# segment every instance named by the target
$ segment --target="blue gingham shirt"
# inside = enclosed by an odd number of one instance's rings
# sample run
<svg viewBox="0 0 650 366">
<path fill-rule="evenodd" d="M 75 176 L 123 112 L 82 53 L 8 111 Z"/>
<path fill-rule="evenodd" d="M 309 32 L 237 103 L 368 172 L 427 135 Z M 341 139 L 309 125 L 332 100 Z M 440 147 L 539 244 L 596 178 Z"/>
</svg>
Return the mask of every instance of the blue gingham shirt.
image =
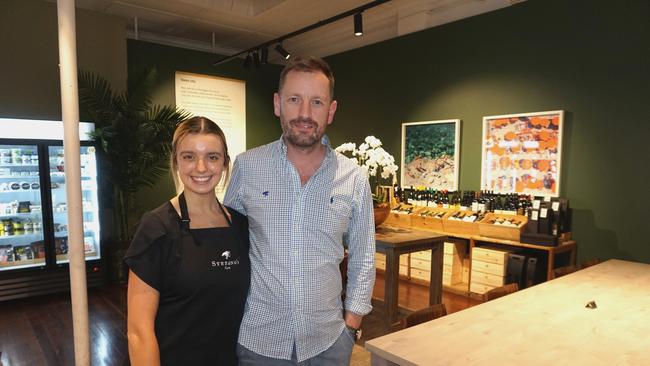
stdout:
<svg viewBox="0 0 650 366">
<path fill-rule="evenodd" d="M 332 346 L 344 329 L 341 296 L 342 285 L 339 264 L 344 256 L 344 235 L 349 253 L 345 310 L 364 316 L 371 311 L 371 297 L 375 278 L 374 255 L 375 249 L 374 220 L 370 188 L 366 174 L 352 160 L 331 149 L 328 138 L 324 136 L 320 142 L 327 147 L 327 153 L 320 167 L 303 187 L 297 171 L 287 157 L 287 149 L 282 138 L 274 142 L 248 151 L 238 156 L 234 164 L 232 177 L 224 200 L 225 204 L 248 216 L 251 246 L 250 255 L 252 269 L 251 284 L 239 337 L 239 343 L 251 351 L 272 358 L 291 359 L 294 346 L 298 362 L 317 355 Z"/>
</svg>

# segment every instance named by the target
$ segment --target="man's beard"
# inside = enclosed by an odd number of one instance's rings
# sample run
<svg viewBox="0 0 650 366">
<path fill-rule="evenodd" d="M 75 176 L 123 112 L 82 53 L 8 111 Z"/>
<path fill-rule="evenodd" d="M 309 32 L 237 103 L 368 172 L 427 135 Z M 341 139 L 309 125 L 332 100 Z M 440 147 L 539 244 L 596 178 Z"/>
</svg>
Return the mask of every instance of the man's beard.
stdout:
<svg viewBox="0 0 650 366">
<path fill-rule="evenodd" d="M 302 118 L 298 117 L 282 124 L 284 135 L 285 137 L 292 145 L 304 148 L 311 147 L 319 143 L 324 132 L 318 130 L 318 124 L 313 119 L 307 118 Z M 297 131 L 292 127 L 297 124 L 301 124 L 304 123 L 310 123 L 313 129 L 313 133 L 308 134 Z"/>
</svg>

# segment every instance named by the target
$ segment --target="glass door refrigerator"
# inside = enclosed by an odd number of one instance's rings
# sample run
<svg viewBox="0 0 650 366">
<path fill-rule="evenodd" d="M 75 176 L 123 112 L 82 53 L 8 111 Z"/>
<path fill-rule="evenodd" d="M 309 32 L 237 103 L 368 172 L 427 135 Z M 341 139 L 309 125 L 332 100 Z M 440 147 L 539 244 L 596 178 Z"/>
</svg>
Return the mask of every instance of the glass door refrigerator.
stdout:
<svg viewBox="0 0 650 366">
<path fill-rule="evenodd" d="M 69 248 L 67 214 L 68 214 L 63 143 L 63 127 L 62 122 L 7 119 L 0 119 L 0 128 L 3 132 L 0 139 L 0 301 L 35 295 L 69 290 L 68 252 Z M 101 235 L 96 151 L 89 134 L 95 127 L 89 123 L 80 123 L 80 154 L 84 244 L 88 285 L 93 286 L 103 283 Z"/>
<path fill-rule="evenodd" d="M 38 146 L 33 144 L 0 144 L 0 271 L 4 271 L 31 268 L 43 268 L 46 264 L 43 225 L 43 212 L 41 188 L 42 182 L 39 169 Z"/>
<path fill-rule="evenodd" d="M 80 158 L 81 172 L 82 203 L 84 236 L 84 247 L 86 260 L 98 260 L 102 257 L 99 248 L 99 237 L 100 229 L 99 222 L 97 169 L 94 146 L 81 146 L 81 154 Z M 65 179 L 63 146 L 48 146 L 50 190 L 53 218 L 54 243 L 56 264 L 68 263 L 68 235 L 66 185 Z"/>
</svg>

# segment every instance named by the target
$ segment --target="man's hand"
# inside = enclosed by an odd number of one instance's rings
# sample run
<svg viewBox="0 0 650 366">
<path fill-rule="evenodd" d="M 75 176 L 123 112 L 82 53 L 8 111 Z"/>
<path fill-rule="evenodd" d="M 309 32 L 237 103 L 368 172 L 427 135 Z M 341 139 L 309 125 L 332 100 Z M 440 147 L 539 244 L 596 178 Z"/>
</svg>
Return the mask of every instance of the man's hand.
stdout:
<svg viewBox="0 0 650 366">
<path fill-rule="evenodd" d="M 360 329 L 363 316 L 356 314 L 346 310 L 345 312 L 344 319 L 346 326 L 347 326 L 354 329 Z"/>
</svg>

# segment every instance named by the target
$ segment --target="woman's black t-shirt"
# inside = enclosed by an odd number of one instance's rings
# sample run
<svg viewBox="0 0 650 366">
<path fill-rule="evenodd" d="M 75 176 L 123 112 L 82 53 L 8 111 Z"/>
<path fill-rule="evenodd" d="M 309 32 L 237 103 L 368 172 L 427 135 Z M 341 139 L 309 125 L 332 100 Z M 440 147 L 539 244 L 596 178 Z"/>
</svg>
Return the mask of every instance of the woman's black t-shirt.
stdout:
<svg viewBox="0 0 650 366">
<path fill-rule="evenodd" d="M 155 331 L 160 351 L 161 365 L 237 365 L 236 348 L 238 335 L 250 282 L 250 261 L 248 256 L 249 244 L 247 218 L 234 210 L 229 208 L 232 218 L 232 227 L 197 229 L 183 232 L 180 228 L 180 218 L 171 203 L 167 203 L 144 215 L 125 258 L 125 262 L 134 273 L 146 283 L 161 294 L 155 322 Z"/>
</svg>

